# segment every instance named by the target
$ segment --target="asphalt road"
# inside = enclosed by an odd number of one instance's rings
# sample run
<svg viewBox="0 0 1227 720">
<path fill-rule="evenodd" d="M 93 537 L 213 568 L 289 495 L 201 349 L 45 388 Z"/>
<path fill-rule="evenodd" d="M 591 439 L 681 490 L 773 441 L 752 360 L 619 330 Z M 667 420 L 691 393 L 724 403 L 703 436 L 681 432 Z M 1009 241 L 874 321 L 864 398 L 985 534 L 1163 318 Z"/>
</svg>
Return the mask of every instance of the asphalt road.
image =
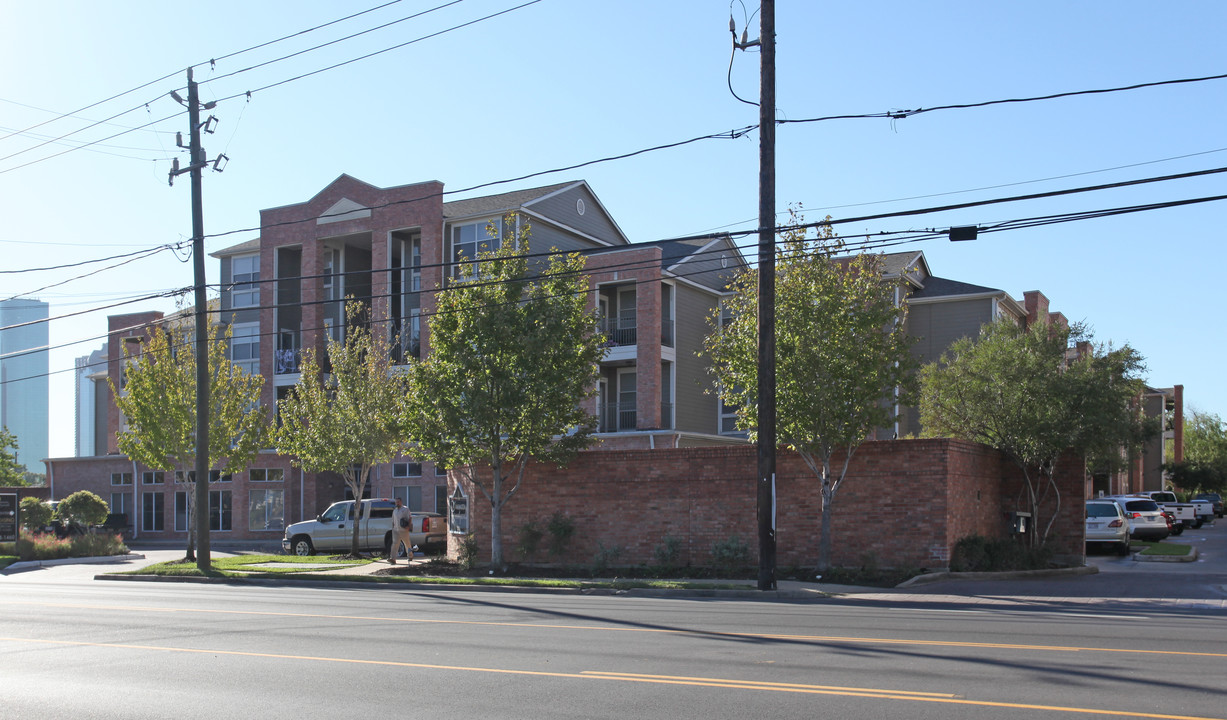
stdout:
<svg viewBox="0 0 1227 720">
<path fill-rule="evenodd" d="M 1227 612 L 1194 606 L 1119 609 L 1100 603 L 1049 603 L 1051 584 L 1067 581 L 1014 582 L 1015 594 L 1001 593 L 987 606 L 973 583 L 946 583 L 887 598 L 882 595 L 801 602 L 364 588 L 279 587 L 95 581 L 107 567 L 68 565 L 0 577 L 0 718 L 554 718 L 1088 718 L 1092 717 L 1227 718 Z M 1116 575 L 1148 587 L 1174 587 L 1218 563 L 1215 557 L 1186 565 L 1127 564 L 1106 556 L 1104 577 Z"/>
</svg>

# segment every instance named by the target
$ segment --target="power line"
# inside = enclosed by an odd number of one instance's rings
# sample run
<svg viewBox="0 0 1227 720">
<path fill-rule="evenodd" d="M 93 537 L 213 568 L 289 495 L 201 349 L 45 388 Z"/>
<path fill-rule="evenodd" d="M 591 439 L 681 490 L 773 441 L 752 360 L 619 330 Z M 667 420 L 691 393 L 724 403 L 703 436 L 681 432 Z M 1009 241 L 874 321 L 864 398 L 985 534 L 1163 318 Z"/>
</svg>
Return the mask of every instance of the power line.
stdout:
<svg viewBox="0 0 1227 720">
<path fill-rule="evenodd" d="M 270 60 L 253 65 L 202 81 L 202 85 L 211 82 L 227 78 L 289 59 L 358 37 L 403 22 L 458 4 L 464 0 L 452 0 L 450 2 L 413 14 L 340 38 L 336 39 L 302 50 Z"/>
<path fill-rule="evenodd" d="M 64 118 L 73 117 L 77 114 L 171 78 L 178 74 L 178 70 L 168 74 L 67 113 L 62 113 L 54 117 L 21 130 L 13 131 L 1 137 L 0 141 L 16 135 L 23 135 L 30 131 Z M 400 2 L 403 0 L 391 0 L 391 1 L 366 10 L 270 41 L 253 46 L 193 65 L 195 67 L 214 63 L 218 60 L 222 60 L 264 47 L 326 27 Z M 144 103 L 120 114 L 125 114 L 148 104 Z"/>
<path fill-rule="evenodd" d="M 243 97 L 250 99 L 253 94 L 332 70 L 425 40 L 455 31 L 523 8 L 538 3 L 542 0 L 529 0 L 523 4 L 497 12 L 430 34 L 300 75 L 216 100 L 215 104 Z M 121 112 L 77 130 L 0 158 L 3 161 L 65 138 L 144 107 L 158 98 L 154 98 L 148 102 Z M 108 137 L 29 162 L 0 171 L 1 174 L 60 156 L 121 135 L 138 130 L 174 117 L 182 113 L 177 113 L 160 120 L 145 124 Z M 161 81 L 171 76 L 164 76 Z"/>
<path fill-rule="evenodd" d="M 154 255 L 167 249 L 174 250 L 177 246 L 165 245 L 151 249 L 143 254 L 130 257 L 112 265 L 101 268 L 58 282 L 47 285 L 37 289 L 15 295 L 4 299 L 4 301 L 13 300 L 28 295 L 32 295 L 51 288 L 57 287 L 101 273 Z"/>
<path fill-rule="evenodd" d="M 865 206 L 886 204 L 983 191 L 1046 182 L 1114 171 L 1179 160 L 1227 151 L 1227 147 L 1138 162 L 1106 168 L 1076 172 L 1036 179 L 1018 181 L 978 187 L 890 199 L 831 205 L 809 209 L 818 212 Z M 742 220 L 711 228 L 703 232 L 713 232 L 749 222 L 755 222 L 755 217 Z M 776 213 L 777 217 L 788 213 L 787 209 Z"/>
<path fill-rule="evenodd" d="M 163 245 L 152 248 L 146 248 L 128 253 L 58 265 L 18 269 L 4 270 L 0 270 L 0 274 L 14 274 L 64 269 L 102 262 L 130 257 L 148 252 L 151 250 L 159 250 L 171 247 L 168 245 Z"/>
<path fill-rule="evenodd" d="M 1227 200 L 1227 195 L 1214 196 L 1098 210 L 1079 212 L 1002 222 L 980 230 L 985 233 L 1028 228 L 1052 224 L 1178 207 L 1209 202 Z M 916 233 L 915 237 L 890 240 L 866 240 L 860 243 L 840 245 L 839 252 L 862 252 L 873 249 L 880 249 L 930 240 L 946 236 L 945 232 L 934 230 L 921 231 L 896 231 L 892 234 Z M 112 333 L 102 335 L 52 346 L 28 349 L 0 356 L 3 359 L 52 350 L 101 339 L 107 339 Z M 4 381 L 0 381 L 0 385 L 73 371 L 75 367 Z M 191 288 L 183 288 L 137 299 L 131 302 L 185 294 Z M 661 279 L 680 278 L 715 272 L 713 268 L 683 273 L 674 273 Z M 805 229 L 828 224 L 823 222 L 781 227 L 777 230 Z M 369 321 L 369 324 L 403 322 L 410 318 L 401 316 Z M 346 302 L 345 300 L 330 299 L 295 303 L 295 306 Z M 656 278 L 641 280 L 634 280 L 622 284 L 654 284 L 661 281 Z M 149 322 L 118 329 L 113 332 L 124 332 L 147 327 Z M 298 332 L 324 332 L 328 327 L 300 328 Z M 279 331 L 258 332 L 254 337 L 277 336 Z M 431 313 L 423 313 L 417 316 L 423 320 L 443 312 L 437 310 Z M 371 295 L 364 298 L 370 300 L 396 296 L 390 293 L 383 295 Z M 205 310 L 213 315 L 236 310 L 224 310 Z M 587 293 L 594 292 L 591 287 L 575 293 Z M 858 220 L 854 218 L 833 222 L 849 222 Z M 752 234 L 758 230 L 748 230 L 741 234 Z M 372 272 L 387 272 L 395 269 L 371 271 Z M 437 292 L 444 289 L 422 292 Z M 94 310 L 74 314 L 83 314 Z M 129 304 L 125 302 L 114 305 Z M 103 307 L 96 310 L 109 308 Z"/>
<path fill-rule="evenodd" d="M 249 97 L 255 93 L 293 82 L 386 53 L 413 44 L 458 30 L 541 2 L 541 0 L 529 0 L 522 4 L 500 11 L 411 40 L 306 73 L 257 88 L 219 99 L 218 103 L 235 99 L 244 96 Z"/>
<path fill-rule="evenodd" d="M 899 110 L 876 113 L 839 115 L 792 120 L 786 119 L 777 119 L 776 124 L 799 123 L 810 123 L 844 119 L 855 119 L 878 118 L 901 119 L 924 113 L 949 110 L 979 108 L 1003 104 L 1014 104 L 1050 100 L 1077 96 L 1112 93 L 1162 86 L 1202 82 L 1227 78 L 1227 73 L 1214 75 L 1143 83 L 1109 88 L 1064 92 L 1038 96 L 994 100 L 972 103 L 944 105 L 910 110 Z"/>
</svg>

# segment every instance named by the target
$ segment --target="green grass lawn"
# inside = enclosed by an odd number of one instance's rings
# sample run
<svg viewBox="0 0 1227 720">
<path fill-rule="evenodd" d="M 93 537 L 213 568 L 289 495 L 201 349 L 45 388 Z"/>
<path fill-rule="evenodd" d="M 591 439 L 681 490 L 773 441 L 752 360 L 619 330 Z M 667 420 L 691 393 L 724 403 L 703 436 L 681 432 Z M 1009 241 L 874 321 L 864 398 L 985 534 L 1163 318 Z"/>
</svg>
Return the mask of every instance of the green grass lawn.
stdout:
<svg viewBox="0 0 1227 720">
<path fill-rule="evenodd" d="M 15 563 L 20 559 L 16 556 L 8 555 L 0 555 L 0 570 L 4 569 L 9 565 Z"/>
<path fill-rule="evenodd" d="M 1138 554 L 1153 556 L 1184 556 L 1189 555 L 1192 551 L 1192 546 L 1190 545 L 1162 542 L 1148 543 L 1144 543 L 1133 542 L 1134 546 L 1141 544 L 1147 547 Z"/>
<path fill-rule="evenodd" d="M 363 564 L 372 561 L 322 556 L 303 557 L 280 555 L 241 555 L 230 557 L 213 557 L 211 572 L 204 573 L 193 563 L 180 560 L 155 564 L 141 569 L 116 572 L 120 575 L 149 575 L 167 577 L 265 578 L 289 575 L 304 579 L 385 584 L 419 583 L 445 585 L 489 586 L 512 586 L 573 589 L 600 588 L 617 590 L 637 588 L 658 589 L 745 589 L 743 585 L 665 580 L 576 580 L 541 578 L 497 577 L 467 577 L 416 575 L 341 575 L 320 571 L 332 568 L 308 567 L 296 567 L 296 565 L 329 565 L 338 568 Z"/>
</svg>

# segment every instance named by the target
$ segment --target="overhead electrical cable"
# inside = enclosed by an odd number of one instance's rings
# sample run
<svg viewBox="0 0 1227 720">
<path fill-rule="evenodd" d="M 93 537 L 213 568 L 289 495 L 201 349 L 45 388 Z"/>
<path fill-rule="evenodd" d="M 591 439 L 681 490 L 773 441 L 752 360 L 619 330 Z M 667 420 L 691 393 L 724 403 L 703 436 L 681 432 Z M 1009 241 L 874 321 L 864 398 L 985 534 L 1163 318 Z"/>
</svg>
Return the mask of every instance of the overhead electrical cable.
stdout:
<svg viewBox="0 0 1227 720">
<path fill-rule="evenodd" d="M 1032 227 L 1042 225 L 1164 209 L 1210 202 L 1227 200 L 1227 195 L 1214 196 L 1098 210 L 1039 217 L 998 223 L 982 230 L 982 232 L 995 232 Z M 945 236 L 943 232 L 933 231 L 896 231 L 896 235 L 911 232 L 919 233 L 914 237 L 882 241 L 867 240 L 861 243 L 843 244 L 838 248 L 838 252 L 877 249 L 930 240 Z M 22 350 L 0 356 L 3 359 L 80 344 L 110 337 L 108 334 L 51 346 Z M 190 286 L 141 298 L 116 305 L 163 297 L 181 296 L 191 291 Z M 76 368 L 66 368 L 24 378 L 0 381 L 0 385 L 72 371 Z M 713 268 L 671 275 L 678 278 L 714 272 Z M 784 227 L 780 230 L 808 228 L 828 223 L 823 222 Z M 406 321 L 406 317 L 390 318 L 370 322 L 376 324 Z M 321 300 L 299 303 L 295 305 L 321 304 L 342 302 L 338 300 Z M 655 278 L 631 281 L 635 285 L 660 282 Z M 147 327 L 148 322 L 115 331 L 120 332 Z M 299 332 L 324 331 L 328 327 L 301 328 Z M 280 335 L 280 331 L 258 332 L 257 337 Z M 443 311 L 420 314 L 419 318 L 426 319 Z M 114 307 L 109 306 L 80 312 L 73 315 Z M 221 314 L 224 310 L 205 310 L 212 314 Z M 374 299 L 392 296 L 388 294 L 368 297 Z M 589 293 L 593 291 L 590 287 L 576 292 Z M 743 234 L 755 234 L 758 230 L 748 230 Z M 842 222 L 849 222 L 856 219 L 849 219 Z"/>
<path fill-rule="evenodd" d="M 395 45 L 322 68 L 243 92 L 217 99 L 219 103 L 243 97 L 249 97 L 256 93 L 303 79 L 408 46 L 429 39 L 443 35 L 541 2 L 541 0 L 529 0 L 522 4 L 509 8 Z"/>
<path fill-rule="evenodd" d="M 21 135 L 50 123 L 66 118 L 74 118 L 76 114 L 93 108 L 176 76 L 183 71 L 177 70 L 168 74 L 67 113 L 61 113 L 54 117 L 21 130 L 17 130 L 0 137 L 0 141 L 16 135 Z M 195 67 L 212 64 L 219 60 L 223 60 L 317 30 L 400 2 L 403 0 L 391 0 L 391 1 L 317 26 L 237 51 L 193 65 Z M 144 103 L 120 114 L 125 114 L 141 107 L 148 103 Z"/>
<path fill-rule="evenodd" d="M 383 24 L 286 55 L 237 70 L 203 80 L 199 84 L 201 85 L 231 77 L 253 70 L 270 65 L 333 45 L 413 19 L 441 10 L 464 1 L 465 0 L 450 0 L 452 1 Z"/>
</svg>

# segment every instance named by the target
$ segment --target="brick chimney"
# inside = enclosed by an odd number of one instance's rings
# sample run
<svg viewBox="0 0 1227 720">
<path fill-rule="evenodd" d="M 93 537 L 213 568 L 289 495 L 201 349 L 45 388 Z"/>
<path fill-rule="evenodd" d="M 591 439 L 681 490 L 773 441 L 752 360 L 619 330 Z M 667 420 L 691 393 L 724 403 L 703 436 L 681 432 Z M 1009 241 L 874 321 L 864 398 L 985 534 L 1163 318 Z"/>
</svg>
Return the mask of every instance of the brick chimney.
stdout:
<svg viewBox="0 0 1227 720">
<path fill-rule="evenodd" d="M 1037 290 L 1033 290 L 1024 292 L 1024 306 L 1027 313 L 1027 326 L 1029 327 L 1037 321 L 1047 321 L 1049 305 L 1049 300 L 1044 294 Z"/>
</svg>

